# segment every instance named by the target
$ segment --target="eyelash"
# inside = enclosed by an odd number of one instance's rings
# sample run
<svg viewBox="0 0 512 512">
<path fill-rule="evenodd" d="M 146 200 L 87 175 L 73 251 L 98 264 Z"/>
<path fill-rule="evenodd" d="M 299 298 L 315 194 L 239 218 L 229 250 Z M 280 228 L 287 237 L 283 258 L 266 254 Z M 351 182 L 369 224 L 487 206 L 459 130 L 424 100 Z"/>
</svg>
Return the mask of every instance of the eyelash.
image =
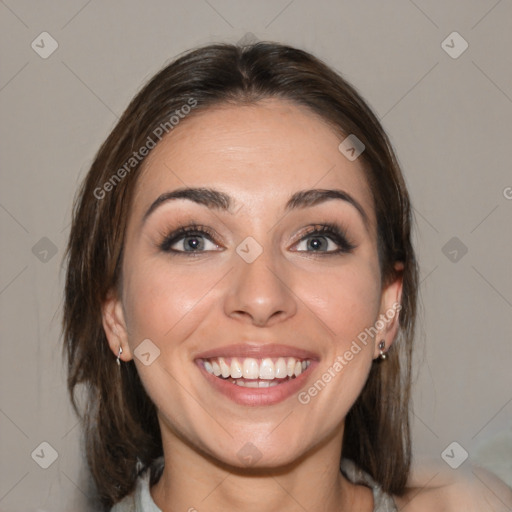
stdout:
<svg viewBox="0 0 512 512">
<path fill-rule="evenodd" d="M 305 240 L 317 237 L 324 237 L 329 239 L 337 245 L 338 249 L 331 251 L 296 251 L 299 252 L 308 252 L 316 255 L 329 256 L 350 253 L 357 247 L 348 240 L 345 230 L 336 224 L 330 223 L 325 223 L 318 225 L 312 225 L 307 232 L 302 235 L 298 241 L 293 244 L 296 245 Z M 171 233 L 162 236 L 163 240 L 158 244 L 161 251 L 176 255 L 197 255 L 206 251 L 184 251 L 172 249 L 172 246 L 184 238 L 193 236 L 204 237 L 214 244 L 218 246 L 215 240 L 217 236 L 216 233 L 205 226 L 198 225 L 182 226 Z"/>
</svg>

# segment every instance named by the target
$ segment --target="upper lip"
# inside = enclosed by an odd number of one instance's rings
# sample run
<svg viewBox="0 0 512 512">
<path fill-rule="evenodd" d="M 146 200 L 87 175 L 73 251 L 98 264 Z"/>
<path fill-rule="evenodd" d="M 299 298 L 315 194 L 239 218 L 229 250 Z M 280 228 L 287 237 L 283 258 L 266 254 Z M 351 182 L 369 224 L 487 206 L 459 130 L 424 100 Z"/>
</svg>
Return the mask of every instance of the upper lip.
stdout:
<svg viewBox="0 0 512 512">
<path fill-rule="evenodd" d="M 244 358 L 251 357 L 255 358 L 280 357 L 293 357 L 297 359 L 309 359 L 314 360 L 318 359 L 318 355 L 310 351 L 291 346 L 280 344 L 260 344 L 252 342 L 248 342 L 240 344 L 235 344 L 211 349 L 200 353 L 195 356 L 195 359 L 206 359 L 218 357 L 237 357 Z"/>
</svg>

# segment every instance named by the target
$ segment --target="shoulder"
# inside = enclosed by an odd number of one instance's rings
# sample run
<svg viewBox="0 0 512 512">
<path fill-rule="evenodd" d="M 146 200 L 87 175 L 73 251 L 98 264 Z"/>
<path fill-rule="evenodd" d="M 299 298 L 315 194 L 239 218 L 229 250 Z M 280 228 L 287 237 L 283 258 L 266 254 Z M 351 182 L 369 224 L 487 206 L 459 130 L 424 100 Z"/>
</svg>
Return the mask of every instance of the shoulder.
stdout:
<svg viewBox="0 0 512 512">
<path fill-rule="evenodd" d="M 157 471 L 159 460 L 157 460 L 151 467 L 143 471 L 139 476 L 135 484 L 135 488 L 132 493 L 126 496 L 111 509 L 110 512 L 162 512 L 153 501 L 150 490 L 150 476 L 153 471 Z"/>
<path fill-rule="evenodd" d="M 127 497 L 126 497 L 121 501 L 115 504 L 110 510 L 110 512 L 134 512 L 136 511 L 135 504 L 133 497 L 134 496 L 129 496 Z"/>
<path fill-rule="evenodd" d="M 126 496 L 119 502 L 114 505 L 110 510 L 110 512 L 136 512 L 135 499 L 133 494 Z"/>
<path fill-rule="evenodd" d="M 497 477 L 491 473 L 479 467 L 470 467 L 466 472 L 456 474 L 433 468 L 429 471 L 415 477 L 404 496 L 394 498 L 401 512 L 430 512 L 434 510 L 438 512 L 458 512 L 462 510 L 466 512 L 486 512 L 490 511 L 501 512 L 510 511 L 512 507 L 512 489 Z"/>
</svg>

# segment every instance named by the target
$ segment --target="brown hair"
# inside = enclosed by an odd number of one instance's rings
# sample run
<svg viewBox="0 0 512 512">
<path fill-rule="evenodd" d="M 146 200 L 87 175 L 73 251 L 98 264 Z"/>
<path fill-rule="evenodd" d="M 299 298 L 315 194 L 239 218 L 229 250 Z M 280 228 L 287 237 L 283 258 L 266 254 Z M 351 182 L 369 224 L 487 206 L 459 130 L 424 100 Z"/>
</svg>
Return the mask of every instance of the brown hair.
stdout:
<svg viewBox="0 0 512 512">
<path fill-rule="evenodd" d="M 77 196 L 67 252 L 67 270 L 63 321 L 65 350 L 68 364 L 68 385 L 74 409 L 81 416 L 85 430 L 85 446 L 88 462 L 101 503 L 107 508 L 132 491 L 140 469 L 150 466 L 163 452 L 155 407 L 141 385 L 133 360 L 117 368 L 102 326 L 101 307 L 109 291 L 119 289 L 125 229 L 137 178 L 144 159 L 130 160 L 140 148 L 154 140 L 157 127 L 166 126 L 166 131 L 173 129 L 169 119 L 186 104 L 196 107 L 189 115 L 217 104 L 246 104 L 270 97 L 286 99 L 311 109 L 341 134 L 355 134 L 367 147 L 362 155 L 367 180 L 373 195 L 377 221 L 378 247 L 383 283 L 394 277 L 394 265 L 398 260 L 404 263 L 400 330 L 384 364 L 375 361 L 363 391 L 346 417 L 343 454 L 367 472 L 388 492 L 399 494 L 404 492 L 409 472 L 411 455 L 409 417 L 412 342 L 416 312 L 417 266 L 410 236 L 411 216 L 408 193 L 398 164 L 388 139 L 375 115 L 352 86 L 322 62 L 304 51 L 274 43 L 258 43 L 244 47 L 220 44 L 207 46 L 186 53 L 159 72 L 134 98 L 98 152 Z M 85 402 L 81 408 L 77 395 L 80 385 L 85 386 Z"/>
</svg>

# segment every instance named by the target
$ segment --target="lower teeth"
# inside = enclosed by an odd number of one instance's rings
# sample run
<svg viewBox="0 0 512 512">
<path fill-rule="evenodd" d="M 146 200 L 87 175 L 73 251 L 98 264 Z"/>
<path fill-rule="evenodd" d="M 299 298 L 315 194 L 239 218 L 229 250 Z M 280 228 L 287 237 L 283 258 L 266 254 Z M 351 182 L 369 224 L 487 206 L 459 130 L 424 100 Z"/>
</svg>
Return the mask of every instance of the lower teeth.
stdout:
<svg viewBox="0 0 512 512">
<path fill-rule="evenodd" d="M 292 379 L 288 377 L 289 378 L 274 380 L 248 380 L 243 378 L 235 379 L 231 379 L 230 382 L 235 385 L 242 386 L 240 387 L 260 388 L 273 387 Z"/>
</svg>

